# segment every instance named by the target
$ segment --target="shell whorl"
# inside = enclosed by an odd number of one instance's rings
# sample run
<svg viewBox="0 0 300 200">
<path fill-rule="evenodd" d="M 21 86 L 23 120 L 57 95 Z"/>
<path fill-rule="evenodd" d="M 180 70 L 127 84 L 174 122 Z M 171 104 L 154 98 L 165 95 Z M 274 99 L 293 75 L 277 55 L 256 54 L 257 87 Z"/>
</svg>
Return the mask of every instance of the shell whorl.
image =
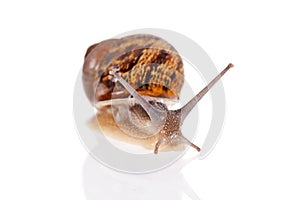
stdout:
<svg viewBox="0 0 300 200">
<path fill-rule="evenodd" d="M 138 34 L 116 39 L 105 40 L 99 43 L 95 44 L 88 48 L 85 56 L 85 60 L 83 68 L 83 81 L 86 94 L 89 99 L 92 103 L 113 98 L 120 98 L 128 96 L 128 92 L 121 87 L 112 82 L 108 71 L 113 67 L 117 66 L 119 68 L 121 76 L 141 94 L 155 97 L 178 98 L 182 86 L 184 81 L 184 76 L 183 63 L 180 56 L 172 45 L 160 38 L 152 35 L 144 34 Z"/>
</svg>

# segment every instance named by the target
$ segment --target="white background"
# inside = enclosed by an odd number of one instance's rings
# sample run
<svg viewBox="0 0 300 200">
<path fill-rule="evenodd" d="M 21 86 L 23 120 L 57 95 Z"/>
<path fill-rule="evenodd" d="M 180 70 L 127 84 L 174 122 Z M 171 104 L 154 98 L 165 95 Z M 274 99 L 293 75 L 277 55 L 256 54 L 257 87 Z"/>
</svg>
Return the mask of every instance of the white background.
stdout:
<svg viewBox="0 0 300 200">
<path fill-rule="evenodd" d="M 300 173 L 299 85 L 300 19 L 299 7 L 296 1 L 195 1 L 139 1 L 30 1 L 0 1 L 0 89 L 1 93 L 0 116 L 0 199 L 6 200 L 15 199 L 111 199 L 108 192 L 101 196 L 101 185 L 97 186 L 97 182 L 84 183 L 84 167 L 89 159 L 76 133 L 72 113 L 72 94 L 77 73 L 81 69 L 86 48 L 91 44 L 129 30 L 148 27 L 170 29 L 186 35 L 202 46 L 210 56 L 219 70 L 231 61 L 236 67 L 229 72 L 222 82 L 225 88 L 227 109 L 225 124 L 221 138 L 213 152 L 205 160 L 195 160 L 183 168 L 182 175 L 195 194 L 194 199 L 299 199 Z M 125 195 L 131 195 L 132 199 L 147 199 L 140 196 L 145 188 L 134 187 Z M 174 198 L 174 194 L 163 194 L 160 199 L 191 199 L 182 193 Z M 108 182 L 115 193 L 122 190 L 122 183 L 119 187 Z M 107 169 L 99 167 L 96 171 L 106 172 Z M 90 184 L 94 184 L 94 190 L 88 188 Z"/>
</svg>

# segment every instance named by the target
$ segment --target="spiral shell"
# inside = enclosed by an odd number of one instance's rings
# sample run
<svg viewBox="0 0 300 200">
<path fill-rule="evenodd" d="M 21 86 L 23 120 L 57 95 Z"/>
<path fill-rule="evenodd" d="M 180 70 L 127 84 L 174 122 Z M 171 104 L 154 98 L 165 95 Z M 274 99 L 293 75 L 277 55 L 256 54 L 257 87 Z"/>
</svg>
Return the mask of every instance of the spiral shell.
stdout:
<svg viewBox="0 0 300 200">
<path fill-rule="evenodd" d="M 92 104 L 101 101 L 112 99 L 128 97 L 129 93 L 122 87 L 114 83 L 109 74 L 110 69 L 117 66 L 120 71 L 120 75 L 134 88 L 142 95 L 146 95 L 152 97 L 159 97 L 173 99 L 178 99 L 184 80 L 184 72 L 182 59 L 173 46 L 163 39 L 153 35 L 145 34 L 136 34 L 117 39 L 109 39 L 93 45 L 88 48 L 85 57 L 83 69 L 83 82 L 85 91 L 88 98 Z"/>
</svg>

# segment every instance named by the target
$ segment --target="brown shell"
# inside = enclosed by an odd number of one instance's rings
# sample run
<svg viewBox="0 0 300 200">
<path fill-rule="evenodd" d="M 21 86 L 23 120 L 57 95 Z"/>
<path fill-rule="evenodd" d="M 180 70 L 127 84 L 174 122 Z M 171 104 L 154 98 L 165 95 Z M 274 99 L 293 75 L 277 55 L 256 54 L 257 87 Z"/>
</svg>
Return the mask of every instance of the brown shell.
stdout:
<svg viewBox="0 0 300 200">
<path fill-rule="evenodd" d="M 147 34 L 138 34 L 116 39 L 109 39 L 93 45 L 88 48 L 85 56 L 85 60 L 83 68 L 83 81 L 86 94 L 92 103 L 113 98 L 120 98 L 129 96 L 127 91 L 118 84 L 113 83 L 109 71 L 113 65 L 120 69 L 120 75 L 141 94 L 155 97 L 174 98 L 178 98 L 184 81 L 184 72 L 182 59 L 173 46 L 166 41 L 158 37 Z"/>
</svg>

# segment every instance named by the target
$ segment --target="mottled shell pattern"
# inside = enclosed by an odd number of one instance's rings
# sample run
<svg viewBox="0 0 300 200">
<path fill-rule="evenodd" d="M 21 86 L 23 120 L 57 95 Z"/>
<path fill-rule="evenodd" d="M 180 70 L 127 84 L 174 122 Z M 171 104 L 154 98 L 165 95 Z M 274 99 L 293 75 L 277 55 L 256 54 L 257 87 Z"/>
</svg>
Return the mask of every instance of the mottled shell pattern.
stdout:
<svg viewBox="0 0 300 200">
<path fill-rule="evenodd" d="M 178 99 L 182 87 L 184 82 L 184 72 L 182 59 L 173 46 L 166 41 L 159 37 L 147 34 L 137 34 L 115 39 L 109 39 L 93 45 L 89 47 L 86 53 L 83 69 L 83 82 L 85 91 L 88 98 L 93 105 L 97 102 L 111 99 L 129 97 L 128 91 L 121 86 L 112 81 L 112 77 L 109 73 L 112 67 L 119 67 L 121 77 L 125 79 L 133 88 L 137 90 L 139 94 L 154 97 L 159 97 L 173 99 Z"/>
</svg>

